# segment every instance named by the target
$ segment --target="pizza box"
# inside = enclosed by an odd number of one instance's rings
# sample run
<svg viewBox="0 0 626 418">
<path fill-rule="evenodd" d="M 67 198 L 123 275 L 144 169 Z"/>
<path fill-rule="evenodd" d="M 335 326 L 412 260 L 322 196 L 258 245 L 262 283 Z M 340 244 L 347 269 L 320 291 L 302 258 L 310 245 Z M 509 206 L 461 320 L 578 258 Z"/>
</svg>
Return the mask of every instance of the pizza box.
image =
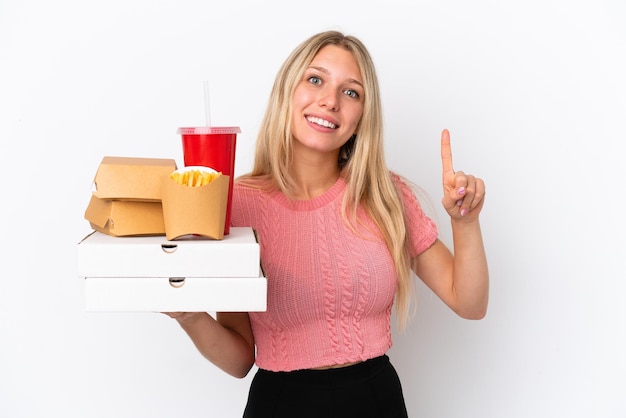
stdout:
<svg viewBox="0 0 626 418">
<path fill-rule="evenodd" d="M 126 278 L 136 277 L 141 278 L 211 278 L 255 278 L 259 277 L 260 259 L 260 248 L 255 231 L 250 227 L 230 227 L 230 233 L 220 240 L 208 239 L 204 237 L 191 235 L 185 239 L 167 240 L 165 236 L 144 236 L 118 237 L 94 231 L 81 240 L 77 246 L 77 269 L 79 277 L 90 278 L 100 277 L 107 278 L 117 277 Z"/>
<path fill-rule="evenodd" d="M 266 311 L 267 281 L 262 272 L 258 272 L 257 277 L 190 277 L 186 278 L 148 277 L 85 277 L 85 310 L 92 312 L 249 312 Z"/>
</svg>

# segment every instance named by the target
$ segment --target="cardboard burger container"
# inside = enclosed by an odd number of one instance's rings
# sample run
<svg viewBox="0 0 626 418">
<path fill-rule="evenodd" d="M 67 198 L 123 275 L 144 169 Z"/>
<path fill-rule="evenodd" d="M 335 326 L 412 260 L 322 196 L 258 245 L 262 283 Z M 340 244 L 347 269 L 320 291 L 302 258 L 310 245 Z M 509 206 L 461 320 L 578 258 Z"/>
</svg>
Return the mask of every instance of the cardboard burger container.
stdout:
<svg viewBox="0 0 626 418">
<path fill-rule="evenodd" d="M 92 229 L 110 235 L 119 237 L 130 236 L 165 235 L 165 229 L 162 206 L 161 202 L 148 202 L 126 201 L 103 199 L 92 196 L 85 212 L 85 217 L 89 222 Z"/>
<path fill-rule="evenodd" d="M 78 275 L 85 280 L 85 307 L 87 311 L 134 312 L 142 311 L 161 312 L 184 311 L 266 311 L 267 280 L 261 267 L 259 242 L 255 231 L 249 227 L 233 227 L 224 240 L 209 240 L 199 237 L 178 241 L 170 241 L 163 237 L 154 236 L 117 238 L 95 231 L 83 238 L 77 245 Z"/>
<path fill-rule="evenodd" d="M 93 196 L 103 199 L 143 201 L 161 201 L 161 178 L 168 175 L 177 168 L 175 161 L 171 159 L 105 156 L 101 161 L 93 182 Z"/>
<path fill-rule="evenodd" d="M 165 235 L 165 229 L 161 199 L 161 178 L 166 176 L 177 168 L 175 161 L 171 159 L 125 157 L 105 156 L 99 166 L 93 181 L 92 195 L 84 216 L 94 230 L 115 236 Z"/>
<path fill-rule="evenodd" d="M 166 236 L 168 240 L 184 239 L 193 236 L 200 236 L 211 239 L 220 240 L 224 239 L 224 234 L 229 184 L 229 176 L 219 173 L 214 179 L 205 185 L 195 186 L 180 184 L 173 180 L 170 176 L 162 177 L 161 186 L 163 212 Z M 198 166 L 187 166 L 175 171 L 179 173 L 190 172 L 217 173 L 212 168 Z"/>
</svg>

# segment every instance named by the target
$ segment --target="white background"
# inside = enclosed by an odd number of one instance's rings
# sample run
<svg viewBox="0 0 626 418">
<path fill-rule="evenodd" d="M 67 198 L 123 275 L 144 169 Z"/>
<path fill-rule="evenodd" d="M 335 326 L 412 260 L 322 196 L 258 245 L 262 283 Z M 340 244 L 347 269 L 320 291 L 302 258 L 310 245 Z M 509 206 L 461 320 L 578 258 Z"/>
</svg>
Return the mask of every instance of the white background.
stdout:
<svg viewBox="0 0 626 418">
<path fill-rule="evenodd" d="M 255 137 L 275 74 L 285 57 L 301 40 L 323 29 L 338 29 L 359 36 L 370 49 L 379 71 L 386 122 L 386 153 L 390 167 L 422 186 L 433 199 L 444 240 L 450 244 L 449 225 L 440 206 L 439 134 L 443 128 L 451 129 L 455 168 L 484 177 L 488 191 L 482 222 L 493 282 L 488 316 L 478 323 L 457 318 L 420 284 L 418 317 L 404 334 L 396 333 L 390 355 L 402 378 L 410 416 L 434 418 L 474 417 L 491 418 L 586 417 L 623 418 L 626 414 L 626 283 L 624 271 L 625 200 L 623 143 L 626 111 L 626 8 L 621 0 L 439 1 L 226 1 L 146 0 L 140 1 L 0 0 L 0 168 L 1 172 L 0 407 L 1 417 L 240 417 L 252 373 L 242 381 L 227 376 L 201 357 L 175 321 L 159 313 L 85 313 L 82 280 L 76 274 L 75 245 L 91 229 L 82 217 L 90 196 L 91 180 L 103 155 L 173 158 L 182 166 L 182 150 L 176 128 L 205 124 L 202 80 L 211 81 L 211 118 L 214 125 L 241 127 L 237 150 L 237 175 L 250 169 Z"/>
</svg>

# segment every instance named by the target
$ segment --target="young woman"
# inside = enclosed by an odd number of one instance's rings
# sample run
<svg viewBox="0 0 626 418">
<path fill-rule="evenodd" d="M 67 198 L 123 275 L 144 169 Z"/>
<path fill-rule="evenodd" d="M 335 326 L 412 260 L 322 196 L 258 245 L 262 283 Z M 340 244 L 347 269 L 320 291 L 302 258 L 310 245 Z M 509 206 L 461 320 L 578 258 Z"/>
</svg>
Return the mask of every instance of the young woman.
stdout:
<svg viewBox="0 0 626 418">
<path fill-rule="evenodd" d="M 237 179 L 233 194 L 232 225 L 254 227 L 259 235 L 262 262 L 268 281 L 267 312 L 217 313 L 216 319 L 206 313 L 172 313 L 203 355 L 226 372 L 237 377 L 245 377 L 255 362 L 259 368 L 252 382 L 244 417 L 407 417 L 401 385 L 386 353 L 391 346 L 391 314 L 394 303 L 401 328 L 409 318 L 412 272 L 444 302 L 462 318 L 479 319 L 485 315 L 488 302 L 488 270 L 478 217 L 484 202 L 485 187 L 482 179 L 453 170 L 449 134 L 445 129 L 440 142 L 443 173 L 443 205 L 450 216 L 455 255 L 439 240 L 436 226 L 425 214 L 407 181 L 387 168 L 384 157 L 381 101 L 375 68 L 366 47 L 356 38 L 332 30 L 312 36 L 295 49 L 279 70 L 259 133 L 253 171 Z"/>
</svg>

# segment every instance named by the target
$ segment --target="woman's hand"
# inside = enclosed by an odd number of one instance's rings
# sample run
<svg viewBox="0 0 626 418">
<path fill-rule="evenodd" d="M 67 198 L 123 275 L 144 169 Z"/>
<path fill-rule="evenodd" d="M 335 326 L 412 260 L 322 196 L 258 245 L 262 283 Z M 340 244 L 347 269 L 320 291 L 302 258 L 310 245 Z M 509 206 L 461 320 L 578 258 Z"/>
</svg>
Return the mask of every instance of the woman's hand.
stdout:
<svg viewBox="0 0 626 418">
<path fill-rule="evenodd" d="M 233 376 L 240 378 L 245 377 L 255 362 L 255 350 L 254 339 L 248 314 L 244 312 L 216 312 L 215 318 L 207 312 L 162 312 L 166 315 L 177 320 L 182 329 L 187 333 L 201 354 L 218 367 Z"/>
<path fill-rule="evenodd" d="M 177 320 L 180 323 L 189 323 L 200 317 L 203 314 L 199 312 L 162 312 L 166 315 Z"/>
<path fill-rule="evenodd" d="M 485 187 L 483 180 L 472 175 L 468 175 L 461 171 L 455 172 L 453 168 L 449 131 L 447 129 L 442 131 L 441 142 L 441 149 L 443 190 L 444 194 L 442 201 L 444 207 L 452 219 L 462 219 L 473 220 L 477 219 L 484 203 Z"/>
</svg>

